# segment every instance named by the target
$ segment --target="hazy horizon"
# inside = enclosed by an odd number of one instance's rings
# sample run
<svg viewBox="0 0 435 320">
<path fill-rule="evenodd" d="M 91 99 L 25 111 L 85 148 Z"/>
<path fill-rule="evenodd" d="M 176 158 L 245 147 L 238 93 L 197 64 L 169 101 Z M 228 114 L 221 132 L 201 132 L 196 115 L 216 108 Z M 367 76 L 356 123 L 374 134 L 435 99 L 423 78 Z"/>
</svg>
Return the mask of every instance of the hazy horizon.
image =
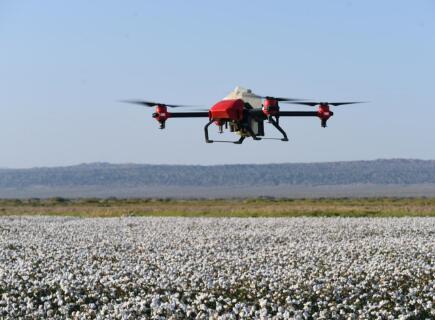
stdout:
<svg viewBox="0 0 435 320">
<path fill-rule="evenodd" d="M 330 163 L 363 162 L 386 161 L 392 161 L 397 160 L 402 161 L 435 161 L 435 159 L 402 158 L 379 158 L 377 159 L 367 159 L 338 161 L 317 161 L 295 162 L 287 161 L 289 162 L 280 162 L 258 163 L 232 163 L 206 164 L 194 163 L 190 164 L 162 163 L 150 163 L 128 162 L 118 162 L 120 163 L 112 162 L 99 161 L 95 162 L 86 162 L 78 163 L 67 165 L 63 165 L 57 166 L 55 165 L 49 166 L 17 167 L 0 167 L 0 169 L 18 170 L 25 169 L 57 168 L 60 167 L 72 167 L 86 165 L 133 165 L 174 166 L 222 166 L 245 165 L 262 165 L 299 164 L 325 164 Z"/>
</svg>

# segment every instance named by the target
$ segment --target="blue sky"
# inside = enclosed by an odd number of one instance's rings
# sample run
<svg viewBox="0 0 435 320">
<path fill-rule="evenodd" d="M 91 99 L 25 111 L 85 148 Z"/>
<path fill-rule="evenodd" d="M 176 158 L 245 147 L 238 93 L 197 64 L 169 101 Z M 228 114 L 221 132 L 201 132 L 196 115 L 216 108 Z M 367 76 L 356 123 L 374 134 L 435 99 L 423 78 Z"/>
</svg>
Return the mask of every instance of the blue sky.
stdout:
<svg viewBox="0 0 435 320">
<path fill-rule="evenodd" d="M 0 0 L 0 167 L 22 167 L 68 165 L 86 162 L 201 164 L 244 163 L 308 162 L 392 158 L 435 159 L 435 2 L 431 1 L 114 1 L 16 1 Z M 120 99 L 145 98 L 177 103 L 211 106 L 237 85 L 243 85 L 258 93 L 321 100 L 365 100 L 371 103 L 333 109 L 335 113 L 327 129 L 321 129 L 318 119 L 291 118 L 281 121 L 291 140 L 287 143 L 272 141 L 248 141 L 241 146 L 226 144 L 205 144 L 203 137 L 204 119 L 169 119 L 165 132 L 158 129 L 149 109 L 118 103 Z M 287 106 L 287 110 L 307 108 Z M 276 137 L 275 131 L 265 129 Z"/>
</svg>

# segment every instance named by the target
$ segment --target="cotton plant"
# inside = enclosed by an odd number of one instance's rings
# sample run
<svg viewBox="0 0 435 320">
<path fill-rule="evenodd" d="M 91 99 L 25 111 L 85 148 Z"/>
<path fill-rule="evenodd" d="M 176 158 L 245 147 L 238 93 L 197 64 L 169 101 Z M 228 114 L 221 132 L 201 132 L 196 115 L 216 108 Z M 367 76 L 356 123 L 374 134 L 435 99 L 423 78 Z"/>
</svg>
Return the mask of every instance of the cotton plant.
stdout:
<svg viewBox="0 0 435 320">
<path fill-rule="evenodd" d="M 47 217 L 2 217 L 0 223 L 0 319 L 33 318 L 117 319 L 327 319 L 335 318 L 348 319 L 380 318 L 385 319 L 435 319 L 435 218 L 429 218 L 240 218 L 128 218 L 90 219 Z"/>
</svg>

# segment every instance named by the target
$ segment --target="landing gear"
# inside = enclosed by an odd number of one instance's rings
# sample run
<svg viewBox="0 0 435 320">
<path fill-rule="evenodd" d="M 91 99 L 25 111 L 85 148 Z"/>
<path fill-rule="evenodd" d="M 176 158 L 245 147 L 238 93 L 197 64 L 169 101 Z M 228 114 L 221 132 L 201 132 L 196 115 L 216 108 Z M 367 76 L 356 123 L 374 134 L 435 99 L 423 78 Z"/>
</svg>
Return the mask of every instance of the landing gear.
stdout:
<svg viewBox="0 0 435 320">
<path fill-rule="evenodd" d="M 245 128 L 253 139 L 254 140 L 261 140 L 261 138 L 256 136 L 256 135 L 253 131 L 251 127 L 248 124 Z"/>
<path fill-rule="evenodd" d="M 239 140 L 232 143 L 237 144 L 242 144 L 245 139 L 245 136 L 241 136 Z"/>
<path fill-rule="evenodd" d="M 283 135 L 283 139 L 282 137 L 281 141 L 289 141 L 289 140 L 286 133 L 279 124 L 278 116 L 276 121 L 271 117 L 273 116 L 269 116 L 268 121 Z"/>
<path fill-rule="evenodd" d="M 209 139 L 208 128 L 214 121 L 215 120 L 211 120 L 205 125 L 204 130 L 206 143 L 213 143 L 214 141 Z"/>
<path fill-rule="evenodd" d="M 236 141 L 232 141 L 212 140 L 210 139 L 208 130 L 209 126 L 215 122 L 216 120 L 212 119 L 205 125 L 204 129 L 205 139 L 206 143 L 223 142 L 238 144 L 242 144 L 244 140 L 245 140 L 247 136 L 242 134 L 244 133 L 242 132 L 241 133 L 241 137 Z M 255 140 L 261 140 L 261 138 L 257 136 L 249 125 L 245 124 L 241 125 L 242 124 L 238 124 L 240 129 L 238 131 L 245 131 Z"/>
</svg>

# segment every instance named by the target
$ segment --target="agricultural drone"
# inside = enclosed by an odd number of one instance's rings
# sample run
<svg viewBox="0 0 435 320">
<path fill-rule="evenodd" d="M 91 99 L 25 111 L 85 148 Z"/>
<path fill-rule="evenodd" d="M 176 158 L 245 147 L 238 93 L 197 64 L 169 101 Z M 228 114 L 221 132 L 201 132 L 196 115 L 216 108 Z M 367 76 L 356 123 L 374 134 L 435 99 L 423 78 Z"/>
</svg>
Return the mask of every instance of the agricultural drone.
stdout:
<svg viewBox="0 0 435 320">
<path fill-rule="evenodd" d="M 279 140 L 284 141 L 288 141 L 287 134 L 281 126 L 279 121 L 281 117 L 316 117 L 320 119 L 322 127 L 326 127 L 328 119 L 335 114 L 330 110 L 330 106 L 337 106 L 353 104 L 361 102 L 313 102 L 300 99 L 258 95 L 247 89 L 236 87 L 227 97 L 213 105 L 209 110 L 203 110 L 191 112 L 169 112 L 167 108 L 192 108 L 191 106 L 170 104 L 140 100 L 127 100 L 122 102 L 138 104 L 147 107 L 155 107 L 155 112 L 151 115 L 160 123 L 160 129 L 164 129 L 166 122 L 169 118 L 207 118 L 208 121 L 204 128 L 205 141 L 208 143 L 219 142 L 229 142 L 237 144 L 241 144 L 248 136 L 254 140 L 273 139 L 275 138 L 265 138 L 264 124 L 265 120 L 278 130 L 282 136 Z M 217 125 L 221 134 L 226 129 L 239 135 L 239 139 L 235 141 L 217 140 L 210 139 L 209 134 L 209 127 L 213 123 Z M 279 103 L 288 103 L 314 107 L 318 106 L 316 111 L 281 111 Z"/>
</svg>

